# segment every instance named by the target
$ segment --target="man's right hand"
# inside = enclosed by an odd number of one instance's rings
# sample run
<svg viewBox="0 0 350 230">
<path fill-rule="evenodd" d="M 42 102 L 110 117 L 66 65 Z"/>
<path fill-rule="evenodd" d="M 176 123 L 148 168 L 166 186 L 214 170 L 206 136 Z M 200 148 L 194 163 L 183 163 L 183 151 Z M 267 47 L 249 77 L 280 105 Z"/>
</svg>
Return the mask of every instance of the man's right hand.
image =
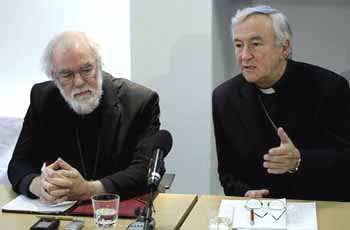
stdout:
<svg viewBox="0 0 350 230">
<path fill-rule="evenodd" d="M 55 171 L 59 168 L 57 161 L 44 168 L 40 176 L 34 178 L 31 183 L 29 187 L 30 192 L 37 196 L 42 200 L 49 203 L 59 203 L 68 199 L 67 195 L 70 190 L 68 189 L 71 185 L 71 181 L 67 180 Z"/>
<path fill-rule="evenodd" d="M 255 199 L 262 198 L 268 196 L 270 192 L 268 191 L 270 190 L 265 189 L 262 189 L 258 190 L 248 190 L 245 194 L 244 196 L 250 198 Z"/>
</svg>

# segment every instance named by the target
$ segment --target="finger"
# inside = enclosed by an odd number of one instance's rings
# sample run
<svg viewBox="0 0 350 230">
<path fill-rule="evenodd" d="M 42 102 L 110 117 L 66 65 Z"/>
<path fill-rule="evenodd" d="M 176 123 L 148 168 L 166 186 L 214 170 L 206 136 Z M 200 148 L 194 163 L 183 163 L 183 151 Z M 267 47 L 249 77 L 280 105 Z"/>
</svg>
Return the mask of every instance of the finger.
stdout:
<svg viewBox="0 0 350 230">
<path fill-rule="evenodd" d="M 65 196 L 67 197 L 70 191 L 70 189 L 57 189 L 59 190 L 55 190 L 50 193 L 50 195 L 55 196 L 53 197 L 59 198 Z"/>
<path fill-rule="evenodd" d="M 263 198 L 263 194 L 259 192 L 256 191 L 254 194 L 254 198 Z"/>
<path fill-rule="evenodd" d="M 67 196 L 62 196 L 64 197 L 61 197 L 55 200 L 54 203 L 56 204 L 61 203 L 69 199 L 68 198 Z"/>
<path fill-rule="evenodd" d="M 59 187 L 51 183 L 47 182 L 43 182 L 43 188 L 44 188 L 46 192 L 50 194 L 51 192 L 55 190 L 60 189 Z"/>
<path fill-rule="evenodd" d="M 74 169 L 73 167 L 63 160 L 64 159 L 59 158 L 57 161 L 58 166 L 59 164 L 60 169 L 70 170 Z"/>
<path fill-rule="evenodd" d="M 287 170 L 285 169 L 270 169 L 270 168 L 266 171 L 270 174 L 283 174 L 287 172 Z"/>
<path fill-rule="evenodd" d="M 46 168 L 44 169 L 49 168 L 53 170 L 55 170 L 59 169 L 58 160 L 56 160 L 56 161 L 46 167 Z"/>
<path fill-rule="evenodd" d="M 255 190 L 252 195 L 253 195 L 253 198 L 262 198 L 263 197 L 263 193 L 259 190 Z"/>
<path fill-rule="evenodd" d="M 261 191 L 259 190 L 250 190 L 246 192 L 245 197 L 247 197 L 253 199 L 262 198 L 262 194 L 263 195 Z"/>
<path fill-rule="evenodd" d="M 276 163 L 285 163 L 289 160 L 287 155 L 277 155 L 265 154 L 263 158 L 266 161 Z"/>
<path fill-rule="evenodd" d="M 51 184 L 45 179 L 43 179 L 42 178 L 41 183 L 42 188 L 46 190 L 46 191 L 50 188 Z"/>
<path fill-rule="evenodd" d="M 263 189 L 262 188 L 261 193 L 264 197 L 269 195 L 270 191 L 269 193 L 269 190 L 265 189 Z"/>
<path fill-rule="evenodd" d="M 49 182 L 50 183 L 57 186 L 62 187 L 68 188 L 72 186 L 73 182 L 67 178 L 65 177 L 61 178 L 53 178 L 48 180 Z"/>
<path fill-rule="evenodd" d="M 50 168 L 48 168 L 44 170 L 44 178 L 48 180 L 54 178 L 64 178 L 63 176 L 58 173 L 58 171 L 56 171 Z"/>
<path fill-rule="evenodd" d="M 78 170 L 72 169 L 74 170 L 61 170 L 63 169 L 57 171 L 57 173 L 58 173 L 62 176 L 68 178 L 74 178 L 78 176 L 79 175 L 77 171 Z"/>
<path fill-rule="evenodd" d="M 42 189 L 40 199 L 48 203 L 52 204 L 56 199 L 56 197 L 51 195 L 46 191 L 44 190 L 46 189 Z"/>
<path fill-rule="evenodd" d="M 293 159 L 298 159 L 302 156 L 300 156 L 300 151 L 296 148 L 294 148 L 290 153 L 290 158 Z"/>
<path fill-rule="evenodd" d="M 42 174 L 43 173 L 45 178 L 51 178 L 56 176 L 56 172 L 53 168 L 49 167 L 47 167 L 43 170 Z"/>
<path fill-rule="evenodd" d="M 288 147 L 287 149 L 286 145 L 283 145 L 281 146 L 269 149 L 268 154 L 271 155 L 276 155 L 274 156 L 281 155 L 286 155 L 288 152 Z"/>
<path fill-rule="evenodd" d="M 288 164 L 284 162 L 280 163 L 271 162 L 267 161 L 266 160 L 263 164 L 263 167 L 269 169 L 287 169 L 287 166 Z"/>
<path fill-rule="evenodd" d="M 290 142 L 291 142 L 287 134 L 282 127 L 279 127 L 277 131 L 277 132 L 282 144 L 286 144 Z"/>
<path fill-rule="evenodd" d="M 52 178 L 44 179 L 44 177 L 41 181 L 42 187 L 49 193 L 54 190 L 60 189 L 59 186 L 51 182 L 51 181 L 55 179 Z"/>
<path fill-rule="evenodd" d="M 255 192 L 253 191 L 247 191 L 245 195 L 245 197 L 252 198 L 252 199 L 257 197 L 255 197 Z"/>
</svg>

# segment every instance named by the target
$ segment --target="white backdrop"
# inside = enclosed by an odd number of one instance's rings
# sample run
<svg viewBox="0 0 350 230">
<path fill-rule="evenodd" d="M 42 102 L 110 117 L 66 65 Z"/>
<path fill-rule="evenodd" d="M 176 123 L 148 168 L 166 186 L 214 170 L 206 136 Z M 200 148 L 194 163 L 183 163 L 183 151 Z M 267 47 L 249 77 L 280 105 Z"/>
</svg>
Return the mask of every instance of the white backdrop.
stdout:
<svg viewBox="0 0 350 230">
<path fill-rule="evenodd" d="M 116 76 L 130 78 L 130 12 L 129 0 L 15 0 L 0 0 L 0 111 L 0 115 L 7 116 L 23 117 L 29 104 L 29 95 L 31 87 L 35 83 L 48 80 L 41 70 L 40 61 L 42 52 L 48 41 L 57 33 L 68 30 L 74 30 L 83 31 L 101 45 L 102 56 L 105 70 Z"/>
</svg>

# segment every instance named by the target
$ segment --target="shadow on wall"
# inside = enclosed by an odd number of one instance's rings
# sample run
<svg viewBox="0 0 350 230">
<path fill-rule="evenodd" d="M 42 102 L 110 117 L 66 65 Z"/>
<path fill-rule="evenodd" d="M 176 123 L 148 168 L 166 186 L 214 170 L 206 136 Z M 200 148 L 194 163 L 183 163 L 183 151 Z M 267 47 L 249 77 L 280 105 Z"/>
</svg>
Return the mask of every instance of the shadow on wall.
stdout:
<svg viewBox="0 0 350 230">
<path fill-rule="evenodd" d="M 176 192 L 191 193 L 209 193 L 209 176 L 211 172 L 210 165 L 211 143 L 211 102 L 212 80 L 211 40 L 209 36 L 204 34 L 192 34 L 182 37 L 175 42 L 170 53 L 168 74 L 157 76 L 151 76 L 151 81 L 147 82 L 147 85 L 159 92 L 160 98 L 161 116 L 162 126 L 170 130 L 174 138 L 174 145 L 166 163 L 169 171 L 176 173 L 176 178 L 171 190 L 176 190 Z M 195 185 L 188 181 L 196 181 Z M 198 177 L 203 179 L 198 181 Z"/>
</svg>

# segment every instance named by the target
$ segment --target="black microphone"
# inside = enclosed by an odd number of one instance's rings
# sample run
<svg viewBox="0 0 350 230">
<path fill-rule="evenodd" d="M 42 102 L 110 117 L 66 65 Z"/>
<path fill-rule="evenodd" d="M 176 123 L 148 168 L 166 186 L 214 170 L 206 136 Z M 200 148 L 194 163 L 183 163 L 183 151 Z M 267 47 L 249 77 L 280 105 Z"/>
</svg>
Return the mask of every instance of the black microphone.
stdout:
<svg viewBox="0 0 350 230">
<path fill-rule="evenodd" d="M 150 161 L 150 164 L 148 174 L 148 180 L 147 182 L 148 186 L 155 189 L 158 188 L 161 178 L 165 172 L 164 162 L 163 160 L 167 154 L 168 154 L 171 149 L 172 145 L 172 137 L 170 133 L 166 130 L 161 130 L 158 132 L 152 137 L 153 141 L 153 152 L 152 157 Z"/>
<path fill-rule="evenodd" d="M 157 190 L 162 176 L 165 172 L 164 162 L 164 158 L 169 152 L 172 146 L 172 139 L 171 134 L 165 130 L 161 130 L 151 137 L 152 155 L 150 161 L 147 180 L 147 184 L 150 189 L 150 198 L 148 204 L 143 211 L 139 210 L 135 210 L 137 217 L 136 222 L 131 224 L 126 228 L 129 230 L 154 230 L 155 226 L 155 221 L 152 216 L 153 206 L 154 192 Z"/>
</svg>

